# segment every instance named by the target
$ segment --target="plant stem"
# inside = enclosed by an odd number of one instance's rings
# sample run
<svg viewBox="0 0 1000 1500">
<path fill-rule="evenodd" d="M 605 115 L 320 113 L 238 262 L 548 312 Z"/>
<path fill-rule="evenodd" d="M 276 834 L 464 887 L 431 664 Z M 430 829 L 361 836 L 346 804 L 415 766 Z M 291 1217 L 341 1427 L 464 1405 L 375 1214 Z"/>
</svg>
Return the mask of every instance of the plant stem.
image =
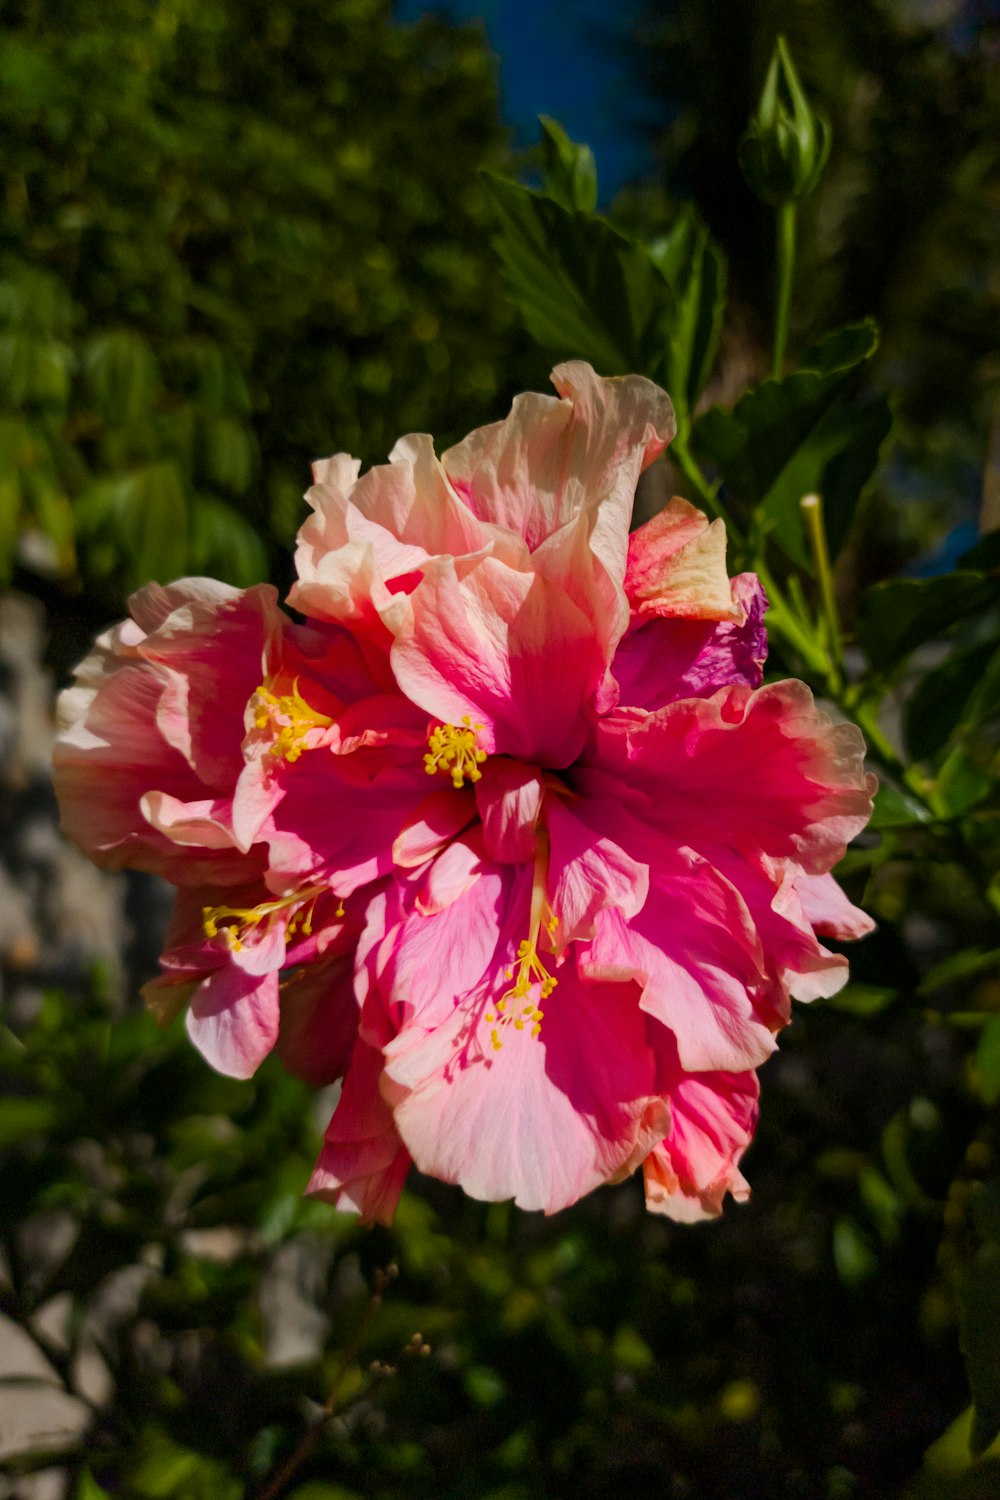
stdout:
<svg viewBox="0 0 1000 1500">
<path fill-rule="evenodd" d="M 843 659 L 840 621 L 833 574 L 827 544 L 821 495 L 810 494 L 802 497 L 800 506 L 806 526 L 819 580 L 822 605 L 829 635 L 829 653 L 838 678 Z"/>
<path fill-rule="evenodd" d="M 390 1267 L 388 1272 L 376 1272 L 375 1285 L 364 1314 L 340 1360 L 331 1386 L 318 1419 L 305 1433 L 296 1448 L 278 1472 L 265 1485 L 256 1500 L 275 1500 L 286 1488 L 318 1443 L 335 1413 L 340 1392 L 346 1376 L 356 1359 L 373 1320 L 382 1302 L 383 1294 L 396 1268 Z"/>
<path fill-rule="evenodd" d="M 795 261 L 797 205 L 793 199 L 778 206 L 776 227 L 777 275 L 772 374 L 775 379 L 780 379 L 783 373 L 788 331 L 789 315 Z"/>
<path fill-rule="evenodd" d="M 725 522 L 728 536 L 734 546 L 742 545 L 739 532 L 718 501 L 717 494 L 718 486 L 713 486 L 704 474 L 682 438 L 676 438 L 668 451 L 668 457 L 687 480 L 696 494 L 698 500 L 713 517 L 721 519 Z"/>
</svg>

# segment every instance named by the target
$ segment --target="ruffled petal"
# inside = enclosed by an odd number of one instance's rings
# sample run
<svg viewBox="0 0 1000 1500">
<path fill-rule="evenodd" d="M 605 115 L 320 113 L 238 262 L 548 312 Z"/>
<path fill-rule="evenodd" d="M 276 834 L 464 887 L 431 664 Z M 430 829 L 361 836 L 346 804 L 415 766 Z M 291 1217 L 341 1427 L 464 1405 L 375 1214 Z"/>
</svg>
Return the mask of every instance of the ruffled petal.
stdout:
<svg viewBox="0 0 1000 1500">
<path fill-rule="evenodd" d="M 719 846 L 756 848 L 775 858 L 792 858 L 808 873 L 825 873 L 843 856 L 847 842 L 863 829 L 870 816 L 877 780 L 863 771 L 864 741 L 853 724 L 834 724 L 817 707 L 807 686 L 788 680 L 752 691 L 738 686 L 721 690 L 708 699 L 677 701 L 652 714 L 617 711 L 600 721 L 588 768 L 574 773 L 574 786 L 606 796 L 616 787 L 624 803 L 668 834 L 675 846 L 711 849 Z"/>
<path fill-rule="evenodd" d="M 757 1120 L 759 1087 L 755 1072 L 677 1075 L 669 1090 L 670 1128 L 664 1140 L 652 1151 L 643 1164 L 647 1209 L 684 1223 L 719 1216 L 727 1193 L 740 1202 L 748 1198 L 750 1189 L 737 1166 L 751 1140 Z"/>
<path fill-rule="evenodd" d="M 732 599 L 743 610 L 740 622 L 636 616 L 619 645 L 612 666 L 623 706 L 654 711 L 680 698 L 709 696 L 723 686 L 740 684 L 754 689 L 761 684 L 767 652 L 766 632 L 763 621 L 768 601 L 755 575 L 742 573 L 731 581 Z"/>
<path fill-rule="evenodd" d="M 399 1137 L 391 1110 L 381 1096 L 382 1051 L 359 1039 L 355 1047 L 337 1106 L 325 1133 L 324 1144 L 306 1190 L 308 1194 L 333 1203 L 338 1209 L 359 1213 L 363 1222 L 391 1223 L 411 1160 Z"/>
<path fill-rule="evenodd" d="M 742 617 L 739 605 L 732 599 L 726 564 L 726 531 L 722 520 L 709 521 L 704 514 L 682 498 L 674 497 L 663 510 L 629 535 L 624 587 L 632 610 L 637 616 L 739 621 Z"/>
</svg>

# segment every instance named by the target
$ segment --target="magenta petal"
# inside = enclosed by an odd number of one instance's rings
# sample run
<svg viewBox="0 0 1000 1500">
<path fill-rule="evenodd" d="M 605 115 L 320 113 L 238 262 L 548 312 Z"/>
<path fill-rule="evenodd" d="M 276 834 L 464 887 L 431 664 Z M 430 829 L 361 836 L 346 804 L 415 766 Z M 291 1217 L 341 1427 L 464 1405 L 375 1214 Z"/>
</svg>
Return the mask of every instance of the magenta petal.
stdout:
<svg viewBox="0 0 1000 1500">
<path fill-rule="evenodd" d="M 759 1065 L 774 1051 L 774 983 L 767 977 L 759 939 L 746 907 L 734 887 L 692 851 L 682 851 L 674 860 L 662 862 L 656 869 L 647 900 L 641 912 L 628 923 L 618 912 L 608 910 L 599 915 L 594 938 L 581 962 L 594 978 L 635 979 L 642 988 L 641 1007 L 674 1035 L 682 1067 L 690 1072 L 712 1069 L 740 1070 Z"/>
<path fill-rule="evenodd" d="M 490 858 L 505 863 L 523 863 L 533 859 L 537 841 L 537 829 L 544 793 L 543 778 L 538 768 L 503 757 L 492 757 L 482 767 L 482 778 L 475 786 L 476 805 L 482 822 L 485 847 Z"/>
<path fill-rule="evenodd" d="M 353 985 L 353 967 L 350 957 L 343 955 L 328 961 L 307 965 L 282 982 L 280 994 L 280 1022 L 276 1050 L 286 1069 L 315 1088 L 324 1086 L 343 1076 L 346 1071 L 357 1035 L 359 1013 Z"/>
</svg>

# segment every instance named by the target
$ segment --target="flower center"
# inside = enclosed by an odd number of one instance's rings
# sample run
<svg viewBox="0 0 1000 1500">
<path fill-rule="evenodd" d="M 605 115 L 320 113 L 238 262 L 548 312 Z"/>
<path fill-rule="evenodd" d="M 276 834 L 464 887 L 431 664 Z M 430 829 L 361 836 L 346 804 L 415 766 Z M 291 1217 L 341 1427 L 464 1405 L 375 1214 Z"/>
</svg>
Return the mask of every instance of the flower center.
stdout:
<svg viewBox="0 0 1000 1500">
<path fill-rule="evenodd" d="M 283 913 L 291 913 L 285 929 L 286 942 L 299 930 L 305 937 L 312 933 L 312 919 L 317 899 L 325 893 L 326 887 L 310 885 L 287 896 L 246 908 L 222 905 L 213 907 L 207 906 L 202 909 L 202 924 L 205 937 L 212 938 L 222 935 L 231 952 L 240 952 L 249 938 L 269 933 L 276 917 Z M 339 899 L 334 914 L 338 919 L 345 915 L 343 900 Z"/>
<path fill-rule="evenodd" d="M 276 756 L 293 764 L 309 746 L 308 739 L 311 730 L 331 727 L 333 722 L 331 718 L 313 709 L 300 695 L 297 677 L 289 694 L 277 695 L 263 684 L 256 690 L 251 700 L 254 707 L 254 724 L 259 729 L 272 728 L 274 740 L 270 750 Z"/>
<path fill-rule="evenodd" d="M 544 829 L 539 829 L 535 857 L 528 937 L 518 945 L 515 968 L 507 970 L 507 979 L 514 981 L 497 1002 L 495 1012 L 487 1012 L 483 1019 L 491 1026 L 491 1046 L 496 1052 L 502 1048 L 501 1029 L 510 1025 L 519 1032 L 530 1024 L 532 1038 L 538 1038 L 545 1013 L 528 997 L 534 986 L 539 985 L 541 999 L 547 999 L 558 984 L 557 978 L 549 972 L 539 955 L 537 946 L 545 912 L 544 925 L 551 939 L 559 921 L 548 905 L 545 892 L 549 851 L 548 839 Z"/>
<path fill-rule="evenodd" d="M 427 775 L 433 775 L 440 771 L 450 775 L 455 789 L 463 788 L 466 776 L 472 782 L 480 781 L 482 773 L 479 767 L 487 758 L 487 753 L 478 747 L 476 735 L 484 728 L 483 724 L 473 724 L 470 716 L 465 715 L 461 726 L 437 725 L 428 736 L 428 751 L 423 758 Z"/>
</svg>

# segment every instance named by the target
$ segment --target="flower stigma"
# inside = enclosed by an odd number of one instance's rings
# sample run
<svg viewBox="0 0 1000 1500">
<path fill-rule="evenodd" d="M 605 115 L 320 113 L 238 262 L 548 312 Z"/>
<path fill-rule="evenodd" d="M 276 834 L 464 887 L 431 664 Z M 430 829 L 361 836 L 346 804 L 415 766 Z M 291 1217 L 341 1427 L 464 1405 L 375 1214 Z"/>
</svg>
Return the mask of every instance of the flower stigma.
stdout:
<svg viewBox="0 0 1000 1500">
<path fill-rule="evenodd" d="M 313 709 L 299 693 L 299 679 L 295 678 L 290 693 L 278 696 L 263 684 L 253 693 L 254 719 L 255 727 L 262 730 L 270 727 L 276 732 L 271 753 L 293 764 L 309 746 L 308 739 L 310 731 L 329 727 L 334 723 L 331 718 Z"/>
<path fill-rule="evenodd" d="M 487 758 L 487 753 L 478 746 L 476 735 L 484 728 L 483 724 L 473 724 L 470 715 L 465 715 L 460 726 L 438 725 L 428 735 L 428 751 L 424 757 L 424 766 L 428 775 L 433 775 L 440 771 L 449 774 L 456 789 L 463 788 L 466 776 L 471 783 L 479 781 L 482 775 L 480 767 Z"/>
<path fill-rule="evenodd" d="M 241 951 L 249 937 L 259 934 L 262 925 L 264 934 L 269 933 L 276 917 L 283 913 L 291 913 L 285 928 L 286 942 L 299 932 L 304 936 L 311 936 L 313 914 L 318 898 L 327 892 L 325 887 L 311 886 L 297 891 L 288 896 L 259 904 L 255 907 L 205 906 L 202 910 L 202 926 L 206 938 L 223 937 L 232 953 Z M 343 899 L 337 898 L 338 903 L 334 913 L 335 918 L 342 918 L 345 914 Z"/>
<path fill-rule="evenodd" d="M 548 903 L 545 890 L 548 866 L 549 842 L 545 829 L 539 829 L 535 858 L 528 937 L 519 943 L 516 955 L 516 968 L 507 969 L 507 979 L 514 981 L 497 1002 L 495 1012 L 488 1012 L 483 1019 L 492 1026 L 490 1037 L 492 1049 L 497 1052 L 503 1047 L 500 1030 L 509 1025 L 519 1032 L 529 1025 L 532 1038 L 539 1037 L 544 1012 L 529 996 L 534 986 L 539 985 L 541 999 L 547 999 L 558 984 L 557 978 L 549 972 L 538 953 L 538 940 L 543 924 L 551 940 L 558 925 L 558 919 Z"/>
</svg>

